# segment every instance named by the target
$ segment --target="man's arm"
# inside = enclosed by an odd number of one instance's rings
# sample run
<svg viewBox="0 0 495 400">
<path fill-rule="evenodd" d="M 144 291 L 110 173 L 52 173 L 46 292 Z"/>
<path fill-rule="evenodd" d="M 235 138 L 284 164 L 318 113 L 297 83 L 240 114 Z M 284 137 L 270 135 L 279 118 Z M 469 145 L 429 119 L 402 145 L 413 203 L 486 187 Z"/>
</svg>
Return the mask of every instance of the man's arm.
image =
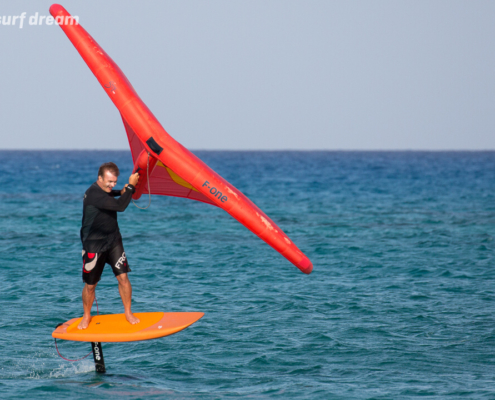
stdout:
<svg viewBox="0 0 495 400">
<path fill-rule="evenodd" d="M 125 192 L 126 188 L 128 185 L 127 183 L 124 187 L 124 188 L 121 189 L 121 191 L 119 191 L 120 195 L 123 195 Z"/>
<path fill-rule="evenodd" d="M 118 197 L 124 194 L 127 186 L 129 185 L 127 184 L 120 190 L 112 190 L 110 194 L 110 195 L 114 197 Z"/>
<path fill-rule="evenodd" d="M 123 195 L 118 198 L 111 196 L 113 195 L 108 196 L 107 194 L 101 193 L 101 196 L 100 196 L 92 202 L 94 206 L 100 209 L 121 212 L 125 211 L 130 202 L 132 198 L 132 195 L 135 191 L 134 187 L 127 184 Z"/>
</svg>

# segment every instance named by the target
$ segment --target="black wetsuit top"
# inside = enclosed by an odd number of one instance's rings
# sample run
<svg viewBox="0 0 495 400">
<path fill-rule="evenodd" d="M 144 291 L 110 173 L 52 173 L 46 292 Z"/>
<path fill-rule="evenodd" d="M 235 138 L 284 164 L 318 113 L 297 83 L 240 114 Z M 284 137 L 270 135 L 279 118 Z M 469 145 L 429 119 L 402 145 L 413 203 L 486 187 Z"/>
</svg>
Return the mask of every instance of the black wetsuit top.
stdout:
<svg viewBox="0 0 495 400">
<path fill-rule="evenodd" d="M 112 190 L 109 194 L 100 188 L 96 182 L 89 187 L 84 196 L 82 225 L 80 235 L 84 251 L 91 253 L 98 253 L 106 251 L 113 245 L 116 240 L 122 239 L 117 221 L 117 212 L 122 212 L 126 209 L 130 202 L 135 189 L 132 185 L 128 185 L 122 197 L 120 190 Z"/>
</svg>

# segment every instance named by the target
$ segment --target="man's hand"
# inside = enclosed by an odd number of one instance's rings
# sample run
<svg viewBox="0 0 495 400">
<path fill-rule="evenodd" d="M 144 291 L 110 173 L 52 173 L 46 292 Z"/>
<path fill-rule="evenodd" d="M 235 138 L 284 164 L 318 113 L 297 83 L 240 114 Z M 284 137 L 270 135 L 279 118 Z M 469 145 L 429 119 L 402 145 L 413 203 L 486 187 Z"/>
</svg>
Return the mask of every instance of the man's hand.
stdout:
<svg viewBox="0 0 495 400">
<path fill-rule="evenodd" d="M 139 180 L 139 173 L 134 173 L 136 174 L 132 174 L 129 179 L 129 183 L 127 185 L 126 183 L 124 187 L 121 191 L 121 195 L 123 195 L 125 192 L 126 187 L 130 184 L 135 187 Z"/>
<path fill-rule="evenodd" d="M 129 184 L 135 187 L 137 184 L 139 180 L 139 173 L 135 172 L 137 173 L 132 174 L 129 178 Z"/>
</svg>

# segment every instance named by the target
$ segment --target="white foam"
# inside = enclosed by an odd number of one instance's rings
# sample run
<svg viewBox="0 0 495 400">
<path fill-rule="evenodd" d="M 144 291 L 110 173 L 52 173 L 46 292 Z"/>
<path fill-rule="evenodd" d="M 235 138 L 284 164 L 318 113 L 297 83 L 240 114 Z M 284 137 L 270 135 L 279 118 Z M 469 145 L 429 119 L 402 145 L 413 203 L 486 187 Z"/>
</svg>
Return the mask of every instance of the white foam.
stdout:
<svg viewBox="0 0 495 400">
<path fill-rule="evenodd" d="M 54 378 L 69 377 L 74 375 L 87 373 L 90 372 L 95 371 L 95 366 L 93 360 L 86 359 L 81 361 L 75 362 L 65 362 L 58 368 L 49 373 L 49 377 Z"/>
</svg>

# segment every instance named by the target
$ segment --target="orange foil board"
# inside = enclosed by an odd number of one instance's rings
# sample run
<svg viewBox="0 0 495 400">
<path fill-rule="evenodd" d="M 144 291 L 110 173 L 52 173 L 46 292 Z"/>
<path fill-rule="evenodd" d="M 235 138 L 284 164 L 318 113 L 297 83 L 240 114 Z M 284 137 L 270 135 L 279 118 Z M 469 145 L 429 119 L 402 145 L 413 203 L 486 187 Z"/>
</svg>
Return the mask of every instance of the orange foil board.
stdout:
<svg viewBox="0 0 495 400">
<path fill-rule="evenodd" d="M 140 319 L 140 323 L 133 325 L 126 321 L 124 314 L 113 314 L 93 316 L 88 328 L 83 330 L 78 329 L 78 325 L 83 318 L 75 318 L 68 321 L 56 328 L 52 335 L 56 339 L 87 342 L 127 342 L 154 339 L 170 335 L 178 332 L 186 328 L 204 316 L 203 312 L 149 312 L 147 313 L 133 313 Z"/>
</svg>

